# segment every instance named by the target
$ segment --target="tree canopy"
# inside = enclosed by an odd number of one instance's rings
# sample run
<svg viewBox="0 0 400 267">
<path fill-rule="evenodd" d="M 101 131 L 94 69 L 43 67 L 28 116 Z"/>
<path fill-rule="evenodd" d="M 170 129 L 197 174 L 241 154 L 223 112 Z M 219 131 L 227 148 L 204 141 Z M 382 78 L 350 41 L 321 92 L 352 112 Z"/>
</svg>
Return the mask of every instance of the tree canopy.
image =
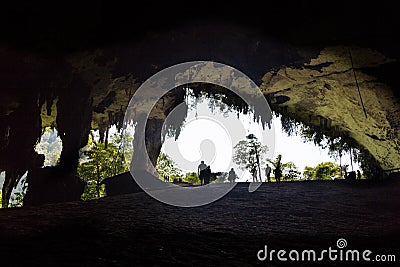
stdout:
<svg viewBox="0 0 400 267">
<path fill-rule="evenodd" d="M 126 144 L 130 142 L 123 142 L 123 138 L 117 134 L 112 137 L 108 143 L 96 142 L 93 137 L 89 138 L 88 146 L 82 152 L 81 162 L 78 167 L 78 175 L 82 180 L 86 182 L 86 186 L 81 198 L 85 200 L 95 199 L 104 196 L 104 189 L 101 183 L 104 179 L 124 172 L 129 171 L 129 163 L 125 158 L 123 151 L 122 144 Z"/>
<path fill-rule="evenodd" d="M 171 158 L 166 154 L 162 152 L 161 152 L 157 160 L 156 169 L 157 173 L 159 174 L 159 178 L 163 180 L 164 175 L 165 176 L 169 177 L 170 181 L 176 178 L 181 178 L 182 174 L 180 170 L 175 166 L 175 164 Z"/>
<path fill-rule="evenodd" d="M 275 115 L 279 115 L 282 123 L 282 128 L 289 136 L 294 135 L 300 135 L 303 139 L 306 142 L 310 141 L 324 149 L 328 148 L 330 156 L 339 160 L 341 166 L 342 155 L 349 154 L 351 163 L 357 162 L 362 170 L 365 177 L 373 179 L 379 178 L 383 178 L 385 175 L 378 161 L 366 148 L 361 145 L 353 138 L 351 136 L 348 131 L 336 130 L 334 127 L 330 128 L 323 127 L 316 125 L 308 124 L 296 119 L 283 109 L 279 109 L 279 113 L 275 111 Z M 322 117 L 320 121 L 325 121 Z"/>
<path fill-rule="evenodd" d="M 279 169 L 281 171 L 282 175 L 282 180 L 295 180 L 300 179 L 300 174 L 301 174 L 298 170 L 297 166 L 292 162 L 285 162 L 287 163 L 282 162 L 282 156 L 280 153 L 274 160 L 267 159 L 269 160 L 266 160 L 272 164 L 272 168 L 275 170 Z"/>
<path fill-rule="evenodd" d="M 234 147 L 234 155 L 233 159 L 236 164 L 242 169 L 246 169 L 251 173 L 255 168 L 258 172 L 261 181 L 261 163 L 264 162 L 265 154 L 268 150 L 268 146 L 263 146 L 256 136 L 253 134 L 246 135 L 246 139 L 239 141 Z"/>
<path fill-rule="evenodd" d="M 311 180 L 325 180 L 342 179 L 339 165 L 333 162 L 323 162 L 314 167 L 312 167 L 306 166 L 303 172 L 303 175 L 304 179 Z"/>
</svg>

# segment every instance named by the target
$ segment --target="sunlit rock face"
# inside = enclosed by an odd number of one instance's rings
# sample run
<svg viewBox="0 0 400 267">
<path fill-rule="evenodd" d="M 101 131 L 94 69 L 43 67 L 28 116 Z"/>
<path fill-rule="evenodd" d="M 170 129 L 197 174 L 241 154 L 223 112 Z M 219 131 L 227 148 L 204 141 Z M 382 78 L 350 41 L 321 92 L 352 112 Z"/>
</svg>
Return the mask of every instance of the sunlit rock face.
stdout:
<svg viewBox="0 0 400 267">
<path fill-rule="evenodd" d="M 276 71 L 267 72 L 264 76 L 261 88 L 264 94 L 270 96 L 272 105 L 286 111 L 293 117 L 299 120 L 312 125 L 328 127 L 332 133 L 339 131 L 346 133 L 372 154 L 384 170 L 400 167 L 400 102 L 394 95 L 396 88 L 390 88 L 387 82 L 374 75 L 392 64 L 397 64 L 392 60 L 379 52 L 370 49 L 352 46 L 333 46 L 324 48 L 317 56 L 299 68 L 283 67 Z M 358 82 L 360 94 L 357 87 L 356 78 Z M 352 66 L 353 61 L 355 76 Z"/>
</svg>

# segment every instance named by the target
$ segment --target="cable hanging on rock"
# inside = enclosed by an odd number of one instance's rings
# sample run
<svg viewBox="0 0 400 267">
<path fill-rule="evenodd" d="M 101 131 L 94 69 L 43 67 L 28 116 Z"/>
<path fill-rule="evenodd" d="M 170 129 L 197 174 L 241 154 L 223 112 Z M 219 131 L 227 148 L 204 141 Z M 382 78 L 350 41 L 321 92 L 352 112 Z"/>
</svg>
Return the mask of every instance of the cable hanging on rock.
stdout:
<svg viewBox="0 0 400 267">
<path fill-rule="evenodd" d="M 367 114 L 365 108 L 361 94 L 360 89 L 357 78 L 353 62 L 353 60 L 350 48 L 348 48 L 351 64 L 351 68 L 352 68 L 355 80 L 359 95 L 361 103 L 363 110 L 364 113 L 366 118 L 367 118 Z"/>
</svg>

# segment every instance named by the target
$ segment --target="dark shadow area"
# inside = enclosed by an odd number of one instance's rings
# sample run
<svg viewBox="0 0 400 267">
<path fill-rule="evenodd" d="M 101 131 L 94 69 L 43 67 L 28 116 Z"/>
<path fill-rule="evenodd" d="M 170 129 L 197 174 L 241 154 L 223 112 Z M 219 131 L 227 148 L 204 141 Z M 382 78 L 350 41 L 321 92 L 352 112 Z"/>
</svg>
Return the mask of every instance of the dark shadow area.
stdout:
<svg viewBox="0 0 400 267">
<path fill-rule="evenodd" d="M 173 264 L 179 266 L 198 266 L 206 263 L 215 266 L 252 266 L 266 263 L 257 260 L 257 252 L 267 245 L 269 249 L 301 250 L 337 248 L 336 241 L 340 238 L 347 239 L 348 249 L 371 250 L 374 254 L 396 254 L 400 235 L 398 210 L 400 201 L 397 191 L 400 179 L 398 175 L 384 182 L 368 181 L 355 181 L 351 183 L 344 181 L 327 182 L 323 181 L 293 182 L 282 184 L 263 184 L 257 192 L 249 193 L 247 189 L 249 183 L 240 183 L 225 198 L 206 206 L 195 208 L 177 208 L 160 203 L 143 193 L 110 197 L 85 203 L 74 202 L 30 208 L 2 210 L 0 224 L 1 250 L 0 254 L 4 262 L 10 265 L 73 266 L 91 265 L 102 266 L 148 266 L 163 264 Z M 326 260 L 315 266 L 331 266 L 339 263 Z M 339 262 L 349 266 L 359 266 L 356 262 Z M 310 262 L 297 262 L 302 266 L 309 266 Z M 286 265 L 275 260 L 274 265 Z M 19 256 L 23 248 L 24 258 Z M 360 267 L 366 262 L 359 262 Z M 395 266 L 390 263 L 384 263 L 390 266 Z"/>
</svg>

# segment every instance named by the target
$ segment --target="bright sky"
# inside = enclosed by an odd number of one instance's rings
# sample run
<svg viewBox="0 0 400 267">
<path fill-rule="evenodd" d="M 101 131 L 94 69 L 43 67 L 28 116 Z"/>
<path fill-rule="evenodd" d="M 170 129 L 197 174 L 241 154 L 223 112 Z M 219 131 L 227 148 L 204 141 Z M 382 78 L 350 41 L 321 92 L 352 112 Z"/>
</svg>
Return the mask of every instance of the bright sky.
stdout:
<svg viewBox="0 0 400 267">
<path fill-rule="evenodd" d="M 186 121 L 178 139 L 175 141 L 173 137 L 166 139 L 161 150 L 172 158 L 179 168 L 185 172 L 195 172 L 200 161 L 204 160 L 207 165 L 211 165 L 212 172 L 223 171 L 229 171 L 232 166 L 240 177 L 240 181 L 250 180 L 250 173 L 241 171 L 237 165 L 233 163 L 232 158 L 234 153 L 233 148 L 239 141 L 244 139 L 247 134 L 255 134 L 262 143 L 270 148 L 267 154 L 267 158 L 275 158 L 278 154 L 282 154 L 282 162 L 288 162 L 292 160 L 302 173 L 305 166 L 309 166 L 313 167 L 322 162 L 329 161 L 337 161 L 328 156 L 328 151 L 321 148 L 315 145 L 311 142 L 304 143 L 301 136 L 288 136 L 282 130 L 281 122 L 279 118 L 274 117 L 272 121 L 272 130 L 267 127 L 264 131 L 261 126 L 253 121 L 251 116 L 240 114 L 238 119 L 236 112 L 220 112 L 218 107 L 212 113 L 209 107 L 209 101 L 197 102 L 197 108 L 189 109 Z M 350 164 L 349 154 L 342 157 L 342 164 Z M 354 163 L 354 170 L 360 169 L 358 164 Z M 173 111 L 169 116 L 174 116 Z"/>
<path fill-rule="evenodd" d="M 280 119 L 274 117 L 273 122 L 276 129 L 276 133 L 275 137 L 276 141 L 275 154 L 283 154 L 282 159 L 284 162 L 291 161 L 295 163 L 299 168 L 299 170 L 303 171 L 305 166 L 315 167 L 318 163 L 329 161 L 335 162 L 339 164 L 339 162 L 332 158 L 328 155 L 328 150 L 315 145 L 313 142 L 303 142 L 302 137 L 300 136 L 287 136 L 287 134 L 282 131 L 282 125 Z M 345 154 L 342 158 L 342 165 L 348 164 L 351 169 L 350 154 Z M 354 170 L 358 170 L 359 168 L 358 164 L 353 162 Z"/>
</svg>

